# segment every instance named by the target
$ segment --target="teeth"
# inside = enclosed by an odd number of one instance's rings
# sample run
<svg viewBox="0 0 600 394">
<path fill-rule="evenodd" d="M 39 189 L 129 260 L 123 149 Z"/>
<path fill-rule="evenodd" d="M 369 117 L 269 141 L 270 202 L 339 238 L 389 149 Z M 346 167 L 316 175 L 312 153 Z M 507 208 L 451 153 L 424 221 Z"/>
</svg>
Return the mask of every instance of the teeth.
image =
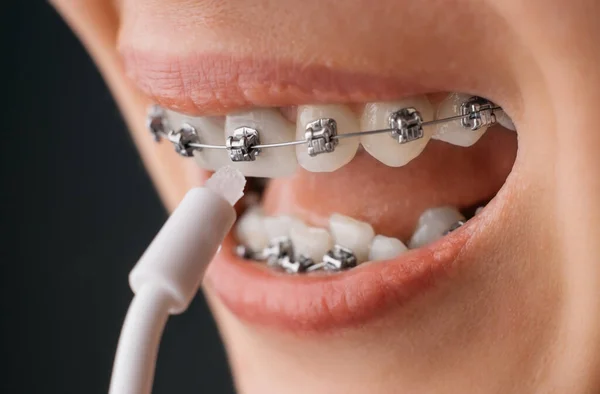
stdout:
<svg viewBox="0 0 600 394">
<path fill-rule="evenodd" d="M 482 127 L 478 130 L 474 131 L 461 125 L 461 119 L 451 121 L 439 124 L 434 127 L 433 139 L 441 140 L 454 145 L 465 147 L 475 144 L 484 134 L 488 127 Z M 437 110 L 436 119 L 440 119 L 460 115 L 460 107 L 462 103 L 473 96 L 461 93 L 451 93 L 440 103 Z"/>
<path fill-rule="evenodd" d="M 369 261 L 386 260 L 394 258 L 408 250 L 406 246 L 405 246 L 403 242 L 398 239 L 381 235 L 376 235 L 373 239 L 371 243 L 368 258 Z"/>
<path fill-rule="evenodd" d="M 339 245 L 352 250 L 357 259 L 358 263 L 364 262 L 368 259 L 369 251 L 369 246 L 375 235 L 373 228 L 370 224 L 339 214 L 333 214 L 330 218 L 329 223 L 329 227 L 335 244 Z"/>
<path fill-rule="evenodd" d="M 337 131 L 338 135 L 359 131 L 359 123 L 357 118 L 354 114 L 347 106 L 339 105 L 315 105 L 305 106 L 298 106 L 297 112 L 296 135 L 296 139 L 304 139 L 306 130 L 305 127 L 310 122 L 322 118 L 333 118 L 337 123 Z M 355 155 L 358 148 L 359 142 L 359 138 L 338 139 L 338 144 L 333 152 L 327 153 L 323 153 L 313 157 L 309 156 L 306 144 L 296 146 L 296 152 L 298 163 L 307 170 L 313 172 L 331 172 L 336 170 L 350 162 Z"/>
<path fill-rule="evenodd" d="M 329 220 L 329 230 L 308 226 L 296 217 L 286 215 L 273 217 L 265 217 L 261 208 L 257 206 L 252 206 L 239 219 L 235 229 L 235 234 L 239 243 L 253 252 L 259 252 L 268 247 L 270 241 L 284 237 L 289 237 L 289 241 L 293 245 L 294 261 L 299 261 L 301 257 L 309 259 L 318 264 L 323 261 L 323 256 L 334 249 L 334 245 L 351 250 L 358 264 L 368 261 L 379 261 L 392 259 L 404 253 L 409 249 L 400 239 L 375 234 L 370 224 L 339 214 L 332 214 Z M 459 221 L 466 221 L 465 217 L 454 207 L 443 206 L 426 210 L 419 218 L 415 231 L 409 243 L 410 249 L 420 248 L 441 238 Z M 483 207 L 476 209 L 478 214 Z"/>
<path fill-rule="evenodd" d="M 225 129 L 225 137 L 218 143 L 223 144 L 225 140 L 228 136 L 233 135 L 235 129 L 246 126 L 255 129 L 259 132 L 260 143 L 265 144 L 287 142 L 294 139 L 294 129 L 293 124 L 289 122 L 283 117 L 279 111 L 272 109 L 258 109 L 230 115 L 226 116 Z M 228 163 L 239 169 L 245 176 L 266 177 L 274 178 L 287 176 L 292 174 L 296 171 L 297 163 L 293 146 L 267 149 L 263 149 L 257 157 L 255 161 Z"/>
<path fill-rule="evenodd" d="M 483 206 L 476 208 L 475 213 L 475 215 L 479 215 L 482 212 L 485 207 L 486 206 Z"/>
<path fill-rule="evenodd" d="M 303 226 L 304 224 L 302 221 L 294 217 L 288 216 L 278 216 L 276 217 L 266 217 L 264 220 L 264 227 L 267 235 L 269 239 L 272 239 L 280 237 L 286 237 L 290 235 L 290 231 L 292 227 Z"/>
<path fill-rule="evenodd" d="M 442 237 L 447 230 L 450 229 L 453 224 L 460 220 L 464 221 L 465 219 L 463 215 L 455 208 L 451 207 L 439 207 L 426 210 L 420 217 L 418 221 L 417 228 L 410 241 L 409 246 L 412 249 L 424 246 Z"/>
<path fill-rule="evenodd" d="M 389 133 L 368 135 L 362 136 L 360 141 L 366 151 L 378 160 L 391 167 L 398 167 L 406 164 L 416 157 L 423 151 L 431 137 L 431 127 L 424 127 L 424 137 L 418 140 L 404 144 L 400 144 L 391 137 Z M 409 107 L 415 107 L 421 114 L 423 121 L 429 121 L 433 119 L 433 108 L 428 99 L 424 96 L 418 96 L 395 102 L 386 102 L 370 103 L 366 104 L 361 119 L 360 131 L 364 131 L 389 128 L 389 118 L 390 114 L 402 108 Z"/>
<path fill-rule="evenodd" d="M 495 111 L 497 122 L 502 126 L 510 130 L 515 131 L 516 131 L 516 128 L 511 118 L 503 111 Z"/>
<path fill-rule="evenodd" d="M 320 228 L 309 227 L 304 225 L 300 226 L 295 226 L 290 229 L 290 237 L 294 247 L 294 254 L 296 259 L 302 256 L 307 257 L 316 262 L 321 262 L 323 257 L 333 246 L 333 241 L 331 236 L 327 230 Z"/>
<path fill-rule="evenodd" d="M 223 133 L 225 121 L 223 117 L 191 117 L 171 111 L 166 111 L 171 127 L 176 130 L 180 128 L 184 122 L 193 126 L 199 135 L 201 142 L 205 144 L 223 145 L 224 141 Z M 228 155 L 226 151 L 221 149 L 203 149 L 194 151 L 194 159 L 200 167 L 210 170 L 216 170 L 230 163 Z"/>
<path fill-rule="evenodd" d="M 270 238 L 268 236 L 264 224 L 264 218 L 262 210 L 260 207 L 251 207 L 238 220 L 235 230 L 235 234 L 238 241 L 243 245 L 248 247 L 255 252 L 260 251 L 267 246 Z"/>
</svg>

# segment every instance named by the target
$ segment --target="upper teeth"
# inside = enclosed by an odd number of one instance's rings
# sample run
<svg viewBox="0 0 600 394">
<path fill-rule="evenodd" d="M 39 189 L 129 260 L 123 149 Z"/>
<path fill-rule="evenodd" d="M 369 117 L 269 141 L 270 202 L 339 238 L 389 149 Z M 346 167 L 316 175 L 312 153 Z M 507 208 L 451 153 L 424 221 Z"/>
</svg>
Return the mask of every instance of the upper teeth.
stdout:
<svg viewBox="0 0 600 394">
<path fill-rule="evenodd" d="M 516 128 L 511 118 L 502 110 L 499 110 L 497 114 L 497 122 L 504 127 L 510 130 L 515 131 L 516 131 Z"/>
<path fill-rule="evenodd" d="M 224 117 L 190 117 L 172 111 L 168 111 L 169 121 L 171 124 L 176 125 L 187 123 L 191 125 L 202 132 L 202 141 L 207 144 L 211 144 L 218 145 L 223 144 L 224 139 L 223 132 L 225 125 L 225 121 Z M 199 166 L 206 169 L 214 171 L 231 163 L 228 155 L 225 150 L 217 149 L 203 149 L 194 151 L 194 157 Z"/>
<path fill-rule="evenodd" d="M 294 139 L 294 125 L 287 121 L 279 111 L 272 109 L 258 109 L 250 111 L 229 115 L 226 117 L 225 128 L 225 136 L 233 135 L 235 130 L 241 127 L 249 127 L 260 131 L 260 143 L 262 144 L 286 142 Z M 266 177 L 279 177 L 291 175 L 295 172 L 298 162 L 294 154 L 294 146 L 289 146 L 276 149 L 265 149 L 260 152 L 259 159 L 249 162 L 239 162 L 231 163 L 247 176 Z"/>
<path fill-rule="evenodd" d="M 476 143 L 483 135 L 487 131 L 488 127 L 484 126 L 478 130 L 474 131 L 463 126 L 460 119 L 446 123 L 442 123 L 436 126 L 434 133 L 432 138 L 450 143 L 456 145 L 466 147 L 470 146 Z M 437 111 L 437 118 L 439 119 L 459 115 L 461 104 L 470 98 L 469 95 L 458 93 L 451 93 L 439 104 Z"/>
<path fill-rule="evenodd" d="M 246 176 L 267 177 L 284 177 L 294 173 L 298 164 L 311 172 L 332 172 L 353 160 L 360 144 L 375 158 L 389 166 L 403 166 L 418 156 L 424 149 L 431 137 L 461 146 L 470 146 L 477 141 L 496 118 L 490 114 L 490 122 L 480 127 L 467 127 L 468 122 L 457 120 L 422 127 L 421 123 L 434 120 L 434 109 L 425 95 L 394 102 L 367 103 L 359 116 L 346 105 L 303 105 L 298 107 L 296 125 L 286 120 L 277 109 L 258 109 L 232 114 L 225 117 L 189 117 L 167 110 L 168 123 L 181 128 L 182 123 L 189 124 L 199 136 L 200 145 L 218 145 L 222 149 L 202 148 L 192 151 L 200 167 L 214 170 L 226 165 L 236 165 Z M 436 120 L 460 115 L 461 104 L 473 99 L 469 95 L 452 93 L 437 107 Z M 344 134 L 385 129 L 395 130 L 376 134 L 364 134 L 359 137 L 344 138 Z M 515 127 L 504 112 L 498 111 L 497 121 L 508 127 Z M 284 144 L 275 148 L 254 148 L 255 145 Z M 295 145 L 286 143 L 302 140 L 306 141 Z M 400 116 L 401 122 L 395 122 L 395 116 Z M 400 125 L 407 127 L 400 132 Z M 412 121 L 416 121 L 415 126 L 410 126 Z M 227 140 L 227 150 L 223 144 Z"/>
<path fill-rule="evenodd" d="M 388 134 L 379 134 L 365 135 L 361 137 L 360 141 L 367 152 L 380 161 L 389 166 L 396 167 L 405 165 L 420 154 L 425 148 L 431 137 L 431 128 L 425 128 L 423 137 L 411 143 L 404 144 L 392 143 Z M 372 103 L 366 104 L 361 119 L 361 130 L 365 131 L 370 130 L 384 129 L 389 127 L 389 116 L 400 108 L 413 107 L 419 111 L 424 121 L 428 121 L 433 119 L 433 109 L 429 101 L 425 96 L 411 98 L 406 100 L 394 102 Z"/>
<path fill-rule="evenodd" d="M 316 119 L 327 118 L 335 119 L 337 126 L 337 134 L 339 135 L 357 131 L 359 124 L 356 116 L 346 105 L 318 105 L 314 106 L 299 106 L 298 110 L 296 128 L 296 139 L 303 139 L 306 131 L 306 125 Z M 338 144 L 333 152 L 312 157 L 308 153 L 306 146 L 300 145 L 296 147 L 296 154 L 300 165 L 306 169 L 313 172 L 332 172 L 350 162 L 355 155 L 359 145 L 358 139 L 353 138 L 339 140 Z"/>
</svg>

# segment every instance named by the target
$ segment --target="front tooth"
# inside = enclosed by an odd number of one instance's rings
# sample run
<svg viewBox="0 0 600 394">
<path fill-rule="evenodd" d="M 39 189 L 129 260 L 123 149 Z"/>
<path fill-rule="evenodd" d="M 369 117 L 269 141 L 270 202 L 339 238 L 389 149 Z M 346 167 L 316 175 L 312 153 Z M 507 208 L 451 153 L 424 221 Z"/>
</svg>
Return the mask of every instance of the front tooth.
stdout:
<svg viewBox="0 0 600 394">
<path fill-rule="evenodd" d="M 223 144 L 225 139 L 233 134 L 235 129 L 242 127 L 249 127 L 259 131 L 260 144 L 266 144 L 288 142 L 294 139 L 294 126 L 282 116 L 279 111 L 272 109 L 258 109 L 250 111 L 227 115 L 225 125 L 225 138 L 219 144 Z M 275 178 L 288 176 L 294 173 L 297 167 L 297 162 L 292 145 L 287 147 L 267 148 L 263 149 L 254 161 L 244 162 L 230 162 L 230 164 L 237 168 L 246 176 Z"/>
<path fill-rule="evenodd" d="M 261 207 L 251 207 L 238 219 L 235 230 L 236 237 L 239 243 L 248 247 L 253 251 L 256 252 L 262 251 L 268 244 L 270 238 L 268 236 L 264 226 L 264 216 Z"/>
<path fill-rule="evenodd" d="M 465 220 L 464 216 L 454 207 L 445 206 L 426 210 L 420 217 L 418 221 L 417 228 L 412 237 L 409 243 L 409 247 L 412 249 L 421 247 L 430 243 L 442 237 L 447 230 L 456 222 Z"/>
<path fill-rule="evenodd" d="M 369 250 L 368 260 L 371 261 L 386 260 L 394 258 L 403 253 L 407 251 L 407 247 L 405 246 L 403 242 L 396 238 L 388 237 L 382 235 L 378 235 L 373 238 Z"/>
<path fill-rule="evenodd" d="M 294 246 L 294 253 L 296 258 L 302 256 L 310 258 L 316 263 L 321 262 L 323 257 L 333 246 L 333 241 L 331 236 L 327 230 L 320 228 L 311 227 L 304 225 L 300 226 L 295 226 L 290 229 L 290 236 L 292 243 Z"/>
<path fill-rule="evenodd" d="M 515 131 L 516 131 L 516 127 L 513 122 L 511 118 L 502 110 L 498 111 L 495 111 L 496 117 L 497 122 L 502 126 L 510 130 Z"/>
<path fill-rule="evenodd" d="M 352 250 L 357 259 L 358 263 L 364 262 L 368 259 L 369 251 L 369 246 L 375 235 L 373 228 L 370 224 L 339 214 L 334 214 L 330 216 L 329 224 L 330 230 L 335 244 L 339 245 Z"/>
<path fill-rule="evenodd" d="M 225 122 L 224 117 L 192 117 L 171 111 L 167 111 L 167 115 L 171 126 L 174 130 L 178 130 L 185 123 L 191 124 L 199 135 L 201 143 L 215 145 L 224 145 L 223 133 Z M 194 151 L 194 159 L 200 167 L 210 170 L 216 170 L 231 163 L 227 153 L 224 149 L 201 149 Z"/>
<path fill-rule="evenodd" d="M 483 127 L 476 131 L 474 131 L 469 128 L 462 126 L 460 119 L 437 124 L 434 128 L 433 139 L 444 141 L 457 146 L 467 147 L 476 143 L 483 135 L 488 128 L 487 126 Z M 461 93 L 451 93 L 440 103 L 437 110 L 436 119 L 441 119 L 450 117 L 460 115 L 460 108 L 462 103 L 470 99 L 473 96 Z"/>
<path fill-rule="evenodd" d="M 397 167 L 405 165 L 416 157 L 423 151 L 431 137 L 431 127 L 423 127 L 424 134 L 423 138 L 404 144 L 400 144 L 388 133 L 365 135 L 361 137 L 360 141 L 366 151 L 378 160 L 391 167 Z M 389 129 L 389 116 L 394 112 L 407 107 L 415 107 L 420 113 L 424 122 L 429 121 L 433 119 L 433 108 L 428 99 L 424 96 L 418 96 L 395 102 L 386 102 L 370 103 L 366 104 L 361 119 L 361 131 L 384 129 Z"/>
<path fill-rule="evenodd" d="M 331 118 L 335 120 L 337 124 L 337 135 L 359 131 L 359 123 L 357 118 L 353 112 L 346 106 L 342 105 L 302 105 L 297 108 L 296 139 L 300 140 L 305 139 L 306 125 L 311 122 L 321 118 Z M 333 152 L 320 154 L 316 156 L 312 157 L 308 154 L 308 149 L 306 144 L 296 146 L 296 153 L 299 164 L 307 170 L 313 172 L 332 172 L 350 162 L 355 155 L 359 145 L 359 138 L 347 138 L 338 140 L 338 144 Z"/>
<path fill-rule="evenodd" d="M 301 226 L 305 224 L 302 221 L 294 217 L 283 215 L 285 216 L 267 217 L 264 220 L 264 225 L 268 238 L 272 239 L 280 237 L 286 237 L 290 235 L 290 231 L 292 227 Z"/>
</svg>

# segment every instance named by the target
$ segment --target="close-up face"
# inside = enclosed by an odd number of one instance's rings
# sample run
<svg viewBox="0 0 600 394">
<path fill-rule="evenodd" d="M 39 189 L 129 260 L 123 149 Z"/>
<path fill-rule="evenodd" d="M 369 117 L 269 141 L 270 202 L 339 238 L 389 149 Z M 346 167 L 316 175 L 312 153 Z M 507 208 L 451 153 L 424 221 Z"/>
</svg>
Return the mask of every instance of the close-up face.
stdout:
<svg viewBox="0 0 600 394">
<path fill-rule="evenodd" d="M 226 348 L 238 393 L 600 393 L 600 139 L 597 116 L 600 99 L 600 3 L 596 0 L 345 0 L 53 0 L 53 4 L 86 46 L 115 96 L 157 190 L 168 209 L 173 210 L 187 190 L 204 182 L 212 172 L 230 164 L 248 177 L 245 196 L 237 206 L 238 220 L 207 272 L 203 287 Z M 205 147 L 185 146 L 190 157 L 183 157 L 172 150 L 177 138 L 189 138 Z M 157 145 L 147 130 L 147 123 L 162 129 L 164 139 Z"/>
</svg>

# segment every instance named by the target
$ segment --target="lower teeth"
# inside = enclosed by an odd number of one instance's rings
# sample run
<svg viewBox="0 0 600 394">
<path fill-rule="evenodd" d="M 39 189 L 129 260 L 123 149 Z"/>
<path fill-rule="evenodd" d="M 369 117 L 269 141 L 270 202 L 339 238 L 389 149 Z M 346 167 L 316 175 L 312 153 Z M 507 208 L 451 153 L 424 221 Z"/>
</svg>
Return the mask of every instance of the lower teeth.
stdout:
<svg viewBox="0 0 600 394">
<path fill-rule="evenodd" d="M 292 274 L 298 274 L 314 272 L 339 272 L 353 268 L 360 264 L 360 262 L 356 255 L 352 250 L 337 243 L 320 258 L 311 258 L 299 253 L 294 246 L 292 240 L 288 235 L 272 238 L 265 248 L 253 250 L 250 246 L 241 244 L 235 248 L 235 252 L 238 257 L 247 260 L 266 263 L 267 266 L 275 270 L 281 271 Z M 461 218 L 450 225 L 439 235 L 444 236 L 456 230 L 465 224 L 466 219 Z M 387 255 L 384 259 L 392 258 L 403 252 L 402 248 L 398 248 L 396 255 Z M 419 247 L 424 245 L 412 246 Z M 445 208 L 436 208 L 438 210 Z"/>
</svg>

